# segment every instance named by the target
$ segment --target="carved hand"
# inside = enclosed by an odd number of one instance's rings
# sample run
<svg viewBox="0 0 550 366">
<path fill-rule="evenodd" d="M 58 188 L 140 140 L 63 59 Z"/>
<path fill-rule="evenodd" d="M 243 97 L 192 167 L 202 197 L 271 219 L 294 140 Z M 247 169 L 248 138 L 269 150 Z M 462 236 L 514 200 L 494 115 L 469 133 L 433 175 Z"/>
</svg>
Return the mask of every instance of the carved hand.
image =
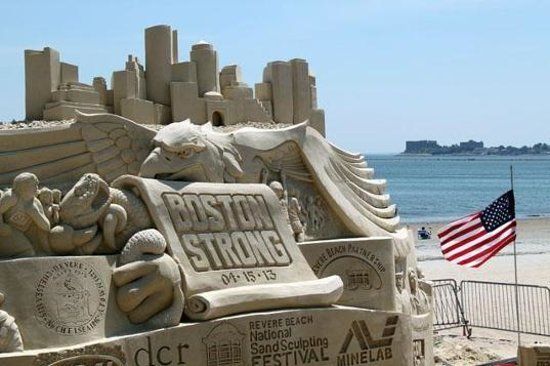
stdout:
<svg viewBox="0 0 550 366">
<path fill-rule="evenodd" d="M 178 265 L 169 255 L 165 253 L 166 243 L 161 233 L 154 229 L 149 229 L 137 233 L 129 239 L 120 256 L 119 267 L 115 269 L 113 276 L 114 283 L 118 287 L 117 302 L 120 309 L 127 314 L 132 323 L 143 323 L 147 321 L 156 328 L 177 325 L 180 321 L 183 311 L 184 302 L 181 286 L 181 277 Z"/>
</svg>

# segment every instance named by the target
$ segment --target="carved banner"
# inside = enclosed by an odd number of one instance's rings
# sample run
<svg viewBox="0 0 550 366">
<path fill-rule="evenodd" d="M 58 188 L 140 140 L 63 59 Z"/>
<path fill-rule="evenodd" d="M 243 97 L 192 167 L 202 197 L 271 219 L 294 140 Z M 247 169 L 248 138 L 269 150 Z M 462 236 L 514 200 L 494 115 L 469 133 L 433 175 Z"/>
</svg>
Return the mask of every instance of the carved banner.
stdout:
<svg viewBox="0 0 550 366">
<path fill-rule="evenodd" d="M 183 268 L 185 280 L 184 288 L 187 296 L 207 291 L 251 285 L 284 283 L 313 280 L 317 279 L 296 245 L 287 222 L 281 213 L 280 204 L 275 195 L 266 185 L 256 184 L 229 184 L 170 182 L 126 176 L 112 183 L 119 187 L 137 189 L 148 208 L 157 228 L 162 232 L 168 243 L 170 252 L 179 260 Z"/>
</svg>

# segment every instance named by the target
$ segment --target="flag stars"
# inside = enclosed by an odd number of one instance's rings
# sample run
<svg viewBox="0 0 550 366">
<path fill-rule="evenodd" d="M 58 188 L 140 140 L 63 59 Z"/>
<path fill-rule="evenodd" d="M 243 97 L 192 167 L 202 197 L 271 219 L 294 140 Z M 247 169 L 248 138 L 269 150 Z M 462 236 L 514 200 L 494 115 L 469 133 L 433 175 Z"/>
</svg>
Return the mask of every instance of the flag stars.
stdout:
<svg viewBox="0 0 550 366">
<path fill-rule="evenodd" d="M 484 226 L 487 231 L 491 231 L 501 226 L 515 217 L 514 210 L 515 209 L 514 204 L 513 195 L 512 191 L 506 193 L 487 207 L 481 214 L 481 220 Z"/>
</svg>

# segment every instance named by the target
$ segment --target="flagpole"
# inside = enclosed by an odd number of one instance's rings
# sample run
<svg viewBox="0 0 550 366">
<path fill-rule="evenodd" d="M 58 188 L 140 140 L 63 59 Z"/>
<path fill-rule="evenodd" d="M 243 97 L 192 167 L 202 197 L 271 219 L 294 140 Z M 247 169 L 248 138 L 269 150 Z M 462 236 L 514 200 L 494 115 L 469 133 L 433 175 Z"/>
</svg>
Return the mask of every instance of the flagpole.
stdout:
<svg viewBox="0 0 550 366">
<path fill-rule="evenodd" d="M 514 240 L 513 245 L 514 269 L 515 291 L 516 312 L 517 330 L 518 344 L 518 348 L 521 344 L 520 320 L 519 304 L 518 285 L 518 278 L 517 259 L 516 240 Z M 513 192 L 514 186 L 513 169 L 513 165 L 510 165 L 510 178 L 511 188 Z"/>
</svg>

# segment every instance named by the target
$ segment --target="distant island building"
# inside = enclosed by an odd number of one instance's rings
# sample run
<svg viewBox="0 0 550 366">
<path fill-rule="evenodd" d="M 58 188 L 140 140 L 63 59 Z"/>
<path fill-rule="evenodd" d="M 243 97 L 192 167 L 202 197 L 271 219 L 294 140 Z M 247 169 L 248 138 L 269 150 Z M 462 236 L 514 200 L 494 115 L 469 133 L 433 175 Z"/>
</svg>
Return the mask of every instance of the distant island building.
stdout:
<svg viewBox="0 0 550 366">
<path fill-rule="evenodd" d="M 434 140 L 419 140 L 417 141 L 406 141 L 406 148 L 403 154 L 430 154 L 434 155 L 439 154 L 460 154 L 483 153 L 485 150 L 483 141 L 477 141 L 471 140 L 448 146 L 441 146 Z"/>
<path fill-rule="evenodd" d="M 499 155 L 504 156 L 527 155 L 550 155 L 550 146 L 546 143 L 537 143 L 532 146 L 524 146 L 518 147 L 501 145 L 493 147 L 485 147 L 483 142 L 471 140 L 448 146 L 442 146 L 433 140 L 421 140 L 417 141 L 406 141 L 406 150 L 401 154 L 414 154 L 437 155 Z"/>
<path fill-rule="evenodd" d="M 477 149 L 482 149 L 484 148 L 484 144 L 482 141 L 478 141 L 470 140 L 466 142 L 460 142 L 459 145 L 459 149 L 462 151 L 473 151 Z"/>
<path fill-rule="evenodd" d="M 406 141 L 406 148 L 404 152 L 406 154 L 430 154 L 437 150 L 441 148 L 435 140 L 420 140 L 418 141 Z"/>
<path fill-rule="evenodd" d="M 78 66 L 60 61 L 60 52 L 48 47 L 41 50 L 25 50 L 26 120 L 61 120 L 73 118 L 76 110 L 86 113 L 114 113 L 143 124 L 163 124 L 190 119 L 193 123 L 201 124 L 211 121 L 213 125 L 228 125 L 245 122 L 257 122 L 295 124 L 309 120 L 310 125 L 324 134 L 325 124 L 324 111 L 317 106 L 316 78 L 311 74 L 306 60 L 296 58 L 289 61 L 270 61 L 264 68 L 262 81 L 255 84 L 254 90 L 242 80 L 241 71 L 239 65 L 228 65 L 219 70 L 217 53 L 213 45 L 202 41 L 192 45 L 188 61 L 178 61 L 177 31 L 166 25 L 158 25 L 145 29 L 145 67 L 134 55 L 129 55 L 123 70 L 113 72 L 110 89 L 102 76 L 95 77 L 91 85 L 79 82 Z"/>
</svg>

